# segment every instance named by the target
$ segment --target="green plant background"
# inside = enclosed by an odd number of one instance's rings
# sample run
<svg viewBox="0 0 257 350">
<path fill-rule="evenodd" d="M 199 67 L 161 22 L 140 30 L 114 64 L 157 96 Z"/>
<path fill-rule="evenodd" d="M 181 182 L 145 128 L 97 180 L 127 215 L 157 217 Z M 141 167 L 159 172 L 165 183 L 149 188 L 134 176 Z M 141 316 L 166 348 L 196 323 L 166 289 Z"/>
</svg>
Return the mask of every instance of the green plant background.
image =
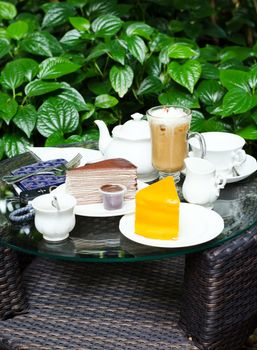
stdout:
<svg viewBox="0 0 257 350">
<path fill-rule="evenodd" d="M 109 0 L 83 0 L 49 1 L 16 0 L 0 2 L 0 158 L 9 157 L 22 152 L 30 145 L 40 146 L 45 145 L 50 146 L 98 139 L 98 131 L 94 123 L 95 118 L 104 120 L 110 128 L 125 121 L 135 112 L 145 113 L 148 108 L 160 104 L 174 104 L 189 107 L 193 112 L 191 129 L 195 131 L 227 131 L 242 135 L 247 141 L 247 152 L 256 155 L 257 125 L 257 47 L 256 40 L 257 0 L 248 1 L 162 0 L 125 1 Z"/>
</svg>

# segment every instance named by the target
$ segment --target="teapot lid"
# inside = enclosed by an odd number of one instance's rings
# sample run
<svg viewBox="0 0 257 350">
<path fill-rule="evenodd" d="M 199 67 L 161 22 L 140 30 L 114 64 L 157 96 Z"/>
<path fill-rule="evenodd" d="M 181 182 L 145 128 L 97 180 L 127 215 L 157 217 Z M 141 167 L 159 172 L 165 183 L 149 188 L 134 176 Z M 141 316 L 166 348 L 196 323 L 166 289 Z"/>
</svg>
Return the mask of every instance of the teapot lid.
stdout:
<svg viewBox="0 0 257 350">
<path fill-rule="evenodd" d="M 135 113 L 131 115 L 132 119 L 129 120 L 122 125 L 117 126 L 113 129 L 112 133 L 114 137 L 116 137 L 129 140 L 143 140 L 150 139 L 150 129 L 149 124 L 147 120 L 142 120 L 142 119 L 144 115 L 139 113 Z"/>
</svg>

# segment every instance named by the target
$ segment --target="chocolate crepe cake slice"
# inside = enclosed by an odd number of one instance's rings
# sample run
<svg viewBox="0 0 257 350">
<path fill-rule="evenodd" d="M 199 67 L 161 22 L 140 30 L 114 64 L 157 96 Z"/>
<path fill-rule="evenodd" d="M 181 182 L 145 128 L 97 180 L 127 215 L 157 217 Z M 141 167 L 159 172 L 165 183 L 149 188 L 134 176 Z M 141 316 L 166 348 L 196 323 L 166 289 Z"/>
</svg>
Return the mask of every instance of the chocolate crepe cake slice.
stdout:
<svg viewBox="0 0 257 350">
<path fill-rule="evenodd" d="M 125 195 L 125 200 L 131 200 L 135 198 L 137 187 L 137 167 L 126 159 L 120 158 L 114 158 L 101 161 L 91 164 L 69 170 L 66 173 L 66 188 L 67 192 L 75 197 L 78 205 L 98 203 L 102 202 L 102 198 L 99 189 L 102 185 L 112 183 L 121 184 L 127 187 L 127 191 Z"/>
</svg>

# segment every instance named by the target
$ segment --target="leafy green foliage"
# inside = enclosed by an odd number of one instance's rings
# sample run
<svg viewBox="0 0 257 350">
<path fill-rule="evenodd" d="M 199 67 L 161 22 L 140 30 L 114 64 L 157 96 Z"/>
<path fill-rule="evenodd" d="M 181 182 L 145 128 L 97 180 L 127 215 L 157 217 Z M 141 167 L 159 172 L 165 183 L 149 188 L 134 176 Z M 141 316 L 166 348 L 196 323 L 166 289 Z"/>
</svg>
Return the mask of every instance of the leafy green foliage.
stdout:
<svg viewBox="0 0 257 350">
<path fill-rule="evenodd" d="M 172 104 L 185 106 L 193 110 L 191 129 L 200 132 L 213 130 L 234 132 L 246 138 L 248 143 L 257 144 L 257 59 L 256 28 L 257 16 L 253 1 L 238 2 L 217 0 L 211 4 L 208 0 L 183 1 L 177 0 L 144 0 L 137 2 L 130 0 L 69 0 L 57 2 L 37 1 L 7 1 L 0 1 L 0 157 L 11 156 L 24 151 L 29 145 L 55 145 L 87 140 L 95 140 L 98 136 L 98 131 L 94 123 L 94 119 L 103 119 L 111 129 L 117 123 L 124 122 L 134 112 L 144 113 L 150 107 L 160 104 Z"/>
</svg>

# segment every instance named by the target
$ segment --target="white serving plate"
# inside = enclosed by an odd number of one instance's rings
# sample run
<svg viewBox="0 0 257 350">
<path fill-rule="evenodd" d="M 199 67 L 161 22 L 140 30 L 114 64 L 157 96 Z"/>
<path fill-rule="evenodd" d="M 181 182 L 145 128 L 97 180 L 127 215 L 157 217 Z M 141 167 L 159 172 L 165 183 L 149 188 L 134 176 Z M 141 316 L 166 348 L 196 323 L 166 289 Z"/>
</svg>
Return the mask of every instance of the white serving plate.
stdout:
<svg viewBox="0 0 257 350">
<path fill-rule="evenodd" d="M 120 221 L 119 228 L 122 234 L 129 239 L 133 241 L 145 245 L 166 248 L 180 248 L 202 244 L 215 238 L 224 230 L 224 222 L 221 216 L 216 212 L 198 205 L 186 203 L 180 203 L 179 232 L 179 238 L 176 240 L 166 240 L 150 239 L 135 233 L 135 214 L 133 213 L 123 216 Z"/>
</svg>

